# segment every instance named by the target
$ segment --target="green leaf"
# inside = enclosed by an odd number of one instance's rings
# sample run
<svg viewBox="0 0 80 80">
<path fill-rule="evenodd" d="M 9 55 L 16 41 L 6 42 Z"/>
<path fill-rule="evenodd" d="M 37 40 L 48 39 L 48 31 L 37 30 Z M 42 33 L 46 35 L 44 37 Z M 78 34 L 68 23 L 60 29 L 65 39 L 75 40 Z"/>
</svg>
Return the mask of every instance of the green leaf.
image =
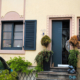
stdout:
<svg viewBox="0 0 80 80">
<path fill-rule="evenodd" d="M 7 62 L 11 69 L 15 70 L 17 72 L 24 72 L 28 74 L 29 72 L 30 74 L 30 70 L 27 69 L 28 67 L 32 65 L 32 63 L 27 60 L 26 61 L 24 57 L 22 57 L 18 56 L 20 57 L 15 57 L 12 59 L 11 57 L 10 60 L 7 61 Z M 32 73 L 32 68 L 31 71 Z"/>
</svg>

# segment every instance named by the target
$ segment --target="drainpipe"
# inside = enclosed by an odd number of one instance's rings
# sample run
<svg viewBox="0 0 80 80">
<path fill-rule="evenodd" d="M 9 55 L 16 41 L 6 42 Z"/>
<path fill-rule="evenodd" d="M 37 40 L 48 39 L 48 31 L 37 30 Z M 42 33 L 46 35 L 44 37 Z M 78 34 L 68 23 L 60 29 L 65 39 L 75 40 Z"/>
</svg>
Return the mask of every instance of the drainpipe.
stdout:
<svg viewBox="0 0 80 80">
<path fill-rule="evenodd" d="M 0 50 L 1 48 L 1 12 L 2 0 L 0 0 Z"/>
<path fill-rule="evenodd" d="M 24 31 L 25 27 L 25 10 L 26 4 L 26 0 L 24 0 L 24 2 L 23 9 L 24 7 L 23 12 L 23 50 L 24 48 L 24 33 L 25 29 Z"/>
</svg>

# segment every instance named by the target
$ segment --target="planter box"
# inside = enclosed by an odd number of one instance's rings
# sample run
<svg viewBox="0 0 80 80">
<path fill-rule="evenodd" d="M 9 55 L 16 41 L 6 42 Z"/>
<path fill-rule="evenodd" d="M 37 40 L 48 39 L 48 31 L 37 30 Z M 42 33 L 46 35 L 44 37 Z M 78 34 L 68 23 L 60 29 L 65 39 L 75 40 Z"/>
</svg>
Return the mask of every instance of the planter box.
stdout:
<svg viewBox="0 0 80 80">
<path fill-rule="evenodd" d="M 43 62 L 43 70 L 46 71 L 50 71 L 50 66 L 51 56 L 52 56 L 51 54 L 48 62 L 47 63 L 44 59 Z"/>
<path fill-rule="evenodd" d="M 50 71 L 50 59 L 47 63 L 44 59 L 43 62 L 43 70 L 46 71 Z"/>
</svg>

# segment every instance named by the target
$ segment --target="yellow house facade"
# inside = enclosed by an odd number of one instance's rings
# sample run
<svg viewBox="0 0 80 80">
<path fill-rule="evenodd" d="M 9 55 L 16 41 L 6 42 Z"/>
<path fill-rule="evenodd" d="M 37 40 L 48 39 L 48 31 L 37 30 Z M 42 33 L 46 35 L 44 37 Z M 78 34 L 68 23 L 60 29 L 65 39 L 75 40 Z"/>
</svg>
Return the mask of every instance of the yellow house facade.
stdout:
<svg viewBox="0 0 80 80">
<path fill-rule="evenodd" d="M 0 0 L 0 38 L 1 36 L 0 43 L 0 56 L 2 56 L 5 60 L 9 60 L 11 56 L 12 57 L 18 56 L 25 57 L 25 60 L 29 60 L 33 65 L 34 66 L 36 65 L 35 60 L 34 61 L 36 55 L 42 50 L 45 48 L 41 45 L 41 39 L 43 36 L 43 32 L 46 36 L 47 35 L 52 39 L 53 30 L 52 27 L 54 22 L 57 21 L 61 21 L 61 23 L 65 25 L 68 24 L 69 26 L 69 40 L 72 35 L 77 35 L 79 34 L 80 20 L 80 0 Z M 25 40 L 26 41 L 24 37 L 25 37 L 25 21 L 36 21 L 35 40 L 35 44 L 34 42 L 35 48 L 36 49 L 29 49 L 25 50 L 24 48 L 25 44 Z M 15 43 L 12 39 L 12 37 L 10 38 L 11 35 L 6 33 L 12 33 L 11 31 L 9 31 L 8 32 L 4 29 L 2 28 L 5 26 L 7 26 L 7 23 L 9 23 L 8 26 L 15 24 L 17 26 L 21 26 L 23 27 L 18 29 L 16 27 L 13 31 L 12 29 L 13 33 L 13 35 L 16 35 L 14 41 L 15 39 Z M 16 32 L 16 28 L 18 31 L 19 29 L 21 30 L 22 28 L 22 32 L 17 32 L 21 34 L 22 35 L 21 38 L 19 36 L 19 40 L 16 38 L 18 38 L 17 35 L 19 35 L 14 32 Z M 20 49 L 12 49 L 12 47 L 18 47 L 16 48 L 23 47 Z M 52 42 L 49 46 L 50 51 L 52 48 Z M 78 62 L 78 67 L 80 67 L 80 62 Z M 6 35 L 9 35 L 9 38 L 7 39 Z M 7 44 L 8 50 L 6 47 Z M 67 23 L 65 22 L 66 20 L 67 22 Z M 18 41 L 16 41 L 17 39 Z M 20 41 L 21 39 L 21 43 Z M 9 43 L 11 44 L 8 44 Z"/>
</svg>

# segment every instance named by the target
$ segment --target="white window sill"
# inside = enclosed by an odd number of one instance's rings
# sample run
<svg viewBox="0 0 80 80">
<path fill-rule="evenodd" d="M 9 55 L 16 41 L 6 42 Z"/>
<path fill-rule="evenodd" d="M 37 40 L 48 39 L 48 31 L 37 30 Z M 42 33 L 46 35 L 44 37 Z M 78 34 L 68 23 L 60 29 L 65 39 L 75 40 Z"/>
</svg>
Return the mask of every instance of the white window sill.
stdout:
<svg viewBox="0 0 80 80">
<path fill-rule="evenodd" d="M 24 56 L 25 52 L 24 50 L 23 50 L 0 50 L 0 54 L 23 54 Z"/>
</svg>

